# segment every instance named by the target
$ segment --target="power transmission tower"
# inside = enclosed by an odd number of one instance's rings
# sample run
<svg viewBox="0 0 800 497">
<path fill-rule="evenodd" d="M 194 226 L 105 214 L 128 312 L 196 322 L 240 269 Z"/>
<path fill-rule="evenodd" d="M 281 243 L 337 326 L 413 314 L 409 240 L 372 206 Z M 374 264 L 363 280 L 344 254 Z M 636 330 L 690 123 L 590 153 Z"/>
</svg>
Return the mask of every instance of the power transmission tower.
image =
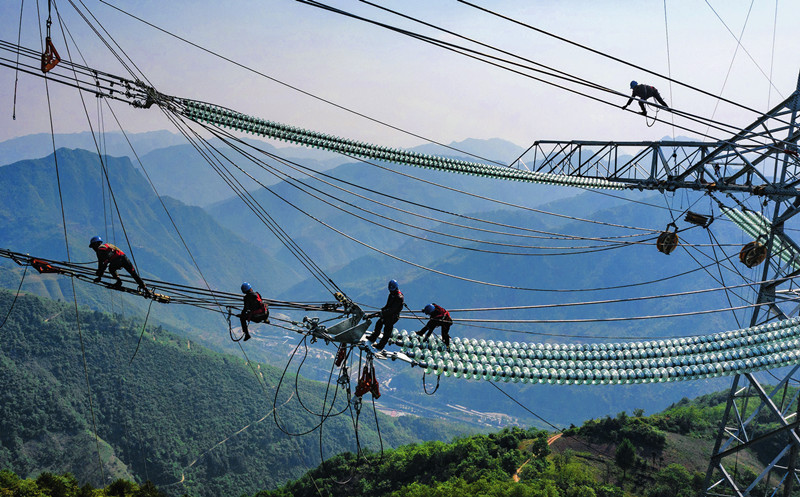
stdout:
<svg viewBox="0 0 800 497">
<path fill-rule="evenodd" d="M 781 375 L 771 378 L 778 383 L 769 387 L 752 373 L 735 376 L 728 394 L 725 410 L 711 455 L 705 482 L 705 495 L 716 496 L 782 495 L 788 497 L 798 485 L 797 458 L 800 441 L 797 428 L 800 423 L 797 399 L 800 388 L 790 395 L 787 386 L 798 381 L 795 377 L 800 365 L 795 365 Z M 765 195 L 765 206 L 773 212 L 765 242 L 767 251 L 757 301 L 750 320 L 751 327 L 785 318 L 797 313 L 797 304 L 790 301 L 789 297 L 796 297 L 797 290 L 792 288 L 792 279 L 800 273 L 793 263 L 785 263 L 792 258 L 775 250 L 774 240 L 789 241 L 796 251 L 797 246 L 784 232 L 784 224 L 800 211 L 799 197 L 792 198 L 781 195 Z M 798 156 L 797 112 L 800 101 L 800 77 L 795 92 L 767 116 L 776 122 L 774 127 L 767 128 L 772 136 L 787 136 L 783 141 L 775 142 L 773 185 L 778 188 L 797 188 Z M 755 450 L 761 461 L 768 461 L 761 472 L 740 471 L 737 463 L 740 452 L 745 449 Z"/>
<path fill-rule="evenodd" d="M 626 184 L 629 189 L 668 191 L 687 189 L 714 194 L 723 212 L 755 239 L 750 247 L 756 263 L 763 260 L 763 268 L 750 326 L 764 325 L 797 314 L 800 289 L 794 286 L 792 279 L 800 275 L 800 248 L 784 231 L 784 225 L 800 211 L 800 161 L 797 144 L 800 133 L 797 126 L 800 85 L 800 76 L 796 89 L 789 97 L 730 138 L 719 142 L 668 141 L 653 142 L 538 141 L 524 154 L 531 166 L 529 170 L 572 177 L 597 178 Z M 796 365 L 778 376 L 768 371 L 773 385 L 758 379 L 753 372 L 734 376 L 708 466 L 703 494 L 710 496 L 790 495 L 800 484 L 797 473 L 798 460 L 800 415 L 797 399 L 800 389 L 788 390 L 791 384 L 800 384 L 800 378 L 794 378 L 800 366 Z M 736 196 L 758 195 L 764 213 L 772 213 L 771 219 L 759 213 L 737 209 L 741 205 Z M 737 459 L 746 448 L 756 452 L 763 466 L 754 471 L 747 469 Z M 520 160 L 514 167 L 529 167 Z"/>
</svg>

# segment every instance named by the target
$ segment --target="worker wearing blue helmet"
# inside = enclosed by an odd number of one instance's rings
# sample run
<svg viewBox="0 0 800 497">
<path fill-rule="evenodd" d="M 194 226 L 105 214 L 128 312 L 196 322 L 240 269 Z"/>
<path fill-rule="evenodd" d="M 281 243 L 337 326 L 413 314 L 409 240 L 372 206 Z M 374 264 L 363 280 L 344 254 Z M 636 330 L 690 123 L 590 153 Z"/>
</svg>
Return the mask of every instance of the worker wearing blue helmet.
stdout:
<svg viewBox="0 0 800 497">
<path fill-rule="evenodd" d="M 373 332 L 368 338 L 369 341 L 375 342 L 381 334 L 382 329 L 383 335 L 374 348 L 381 350 L 385 347 L 392 335 L 394 325 L 399 319 L 399 315 L 402 310 L 404 303 L 404 295 L 400 292 L 398 282 L 394 279 L 389 281 L 388 285 L 389 295 L 385 306 L 375 315 L 379 317 Z"/>
<path fill-rule="evenodd" d="M 415 333 L 419 336 L 424 336 L 424 340 L 428 338 L 436 327 L 441 326 L 442 339 L 448 349 L 450 343 L 449 330 L 453 323 L 452 319 L 448 311 L 434 302 L 425 306 L 421 311 L 430 318 L 427 324 L 420 330 Z"/>
<path fill-rule="evenodd" d="M 641 109 L 641 114 L 646 116 L 647 112 L 645 104 L 645 101 L 651 97 L 666 109 L 670 109 L 660 95 L 659 91 L 655 87 L 642 84 L 640 84 L 636 81 L 630 81 L 630 86 L 632 94 L 626 104 L 622 106 L 623 110 L 627 108 L 635 98 L 637 99 Z"/>
<path fill-rule="evenodd" d="M 240 315 L 240 320 L 242 331 L 244 335 L 244 341 L 250 340 L 251 336 L 248 329 L 248 321 L 269 324 L 269 314 L 268 303 L 262 299 L 261 295 L 252 288 L 251 284 L 247 282 L 243 282 L 241 286 L 241 290 L 244 295 L 244 307 Z"/>
<path fill-rule="evenodd" d="M 113 244 L 105 243 L 100 236 L 93 236 L 90 241 L 89 247 L 95 251 L 98 262 L 98 267 L 96 273 L 95 283 L 100 282 L 107 267 L 109 272 L 116 280 L 112 287 L 115 288 L 121 288 L 123 283 L 117 273 L 119 269 L 125 269 L 133 278 L 137 283 L 141 291 L 147 295 L 151 294 L 145 284 L 124 252 Z"/>
</svg>

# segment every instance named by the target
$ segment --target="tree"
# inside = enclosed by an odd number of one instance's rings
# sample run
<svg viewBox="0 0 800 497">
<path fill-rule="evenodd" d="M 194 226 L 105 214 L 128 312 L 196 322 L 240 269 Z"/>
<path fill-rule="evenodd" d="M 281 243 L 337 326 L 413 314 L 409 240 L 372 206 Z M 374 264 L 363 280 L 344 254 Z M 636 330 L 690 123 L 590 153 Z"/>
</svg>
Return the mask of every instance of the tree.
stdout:
<svg viewBox="0 0 800 497">
<path fill-rule="evenodd" d="M 634 466 L 636 459 L 636 450 L 630 439 L 624 438 L 617 448 L 615 455 L 615 462 L 623 471 L 623 480 L 625 479 L 627 470 Z"/>
</svg>

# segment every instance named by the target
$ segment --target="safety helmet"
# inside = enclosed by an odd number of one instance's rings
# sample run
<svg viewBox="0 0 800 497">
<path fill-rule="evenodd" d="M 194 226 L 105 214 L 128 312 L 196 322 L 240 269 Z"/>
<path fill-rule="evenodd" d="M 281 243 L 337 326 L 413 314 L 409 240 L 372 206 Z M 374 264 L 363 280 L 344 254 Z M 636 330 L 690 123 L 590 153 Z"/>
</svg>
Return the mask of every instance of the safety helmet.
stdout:
<svg viewBox="0 0 800 497">
<path fill-rule="evenodd" d="M 246 293 L 250 291 L 252 288 L 251 284 L 247 282 L 243 282 L 241 286 L 241 289 L 242 293 Z"/>
<path fill-rule="evenodd" d="M 99 236 L 95 236 L 91 238 L 90 242 L 89 247 L 94 247 L 102 244 L 103 242 L 102 238 Z"/>
<path fill-rule="evenodd" d="M 434 309 L 434 305 L 432 304 L 428 304 L 423 308 L 422 312 L 427 315 L 431 315 L 433 313 Z"/>
<path fill-rule="evenodd" d="M 397 291 L 399 287 L 398 286 L 398 282 L 395 280 L 393 279 L 389 281 L 388 286 L 389 291 Z"/>
<path fill-rule="evenodd" d="M 638 85 L 637 81 L 633 80 L 630 83 L 630 88 L 632 89 Z"/>
</svg>

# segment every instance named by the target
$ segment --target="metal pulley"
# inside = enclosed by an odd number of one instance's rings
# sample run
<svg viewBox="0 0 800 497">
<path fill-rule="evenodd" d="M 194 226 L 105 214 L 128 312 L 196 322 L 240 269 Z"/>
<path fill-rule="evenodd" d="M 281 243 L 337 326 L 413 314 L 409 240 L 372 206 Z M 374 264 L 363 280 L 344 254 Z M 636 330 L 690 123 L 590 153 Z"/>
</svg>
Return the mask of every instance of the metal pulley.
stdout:
<svg viewBox="0 0 800 497">
<path fill-rule="evenodd" d="M 61 59 L 55 47 L 52 42 L 51 35 L 51 27 L 52 23 L 51 12 L 51 1 L 48 0 L 48 17 L 46 23 L 46 37 L 44 45 L 45 49 L 41 56 L 41 70 L 43 73 L 47 73 L 57 65 L 61 60 Z"/>
<path fill-rule="evenodd" d="M 664 231 L 658 237 L 656 244 L 657 250 L 667 255 L 668 255 L 679 245 L 679 238 L 677 234 L 677 225 L 674 223 L 669 223 Z M 669 230 L 671 226 L 672 230 Z"/>
<path fill-rule="evenodd" d="M 766 259 L 767 253 L 767 247 L 756 240 L 746 244 L 741 250 L 739 256 L 740 262 L 749 268 L 752 268 L 762 263 Z"/>
</svg>

